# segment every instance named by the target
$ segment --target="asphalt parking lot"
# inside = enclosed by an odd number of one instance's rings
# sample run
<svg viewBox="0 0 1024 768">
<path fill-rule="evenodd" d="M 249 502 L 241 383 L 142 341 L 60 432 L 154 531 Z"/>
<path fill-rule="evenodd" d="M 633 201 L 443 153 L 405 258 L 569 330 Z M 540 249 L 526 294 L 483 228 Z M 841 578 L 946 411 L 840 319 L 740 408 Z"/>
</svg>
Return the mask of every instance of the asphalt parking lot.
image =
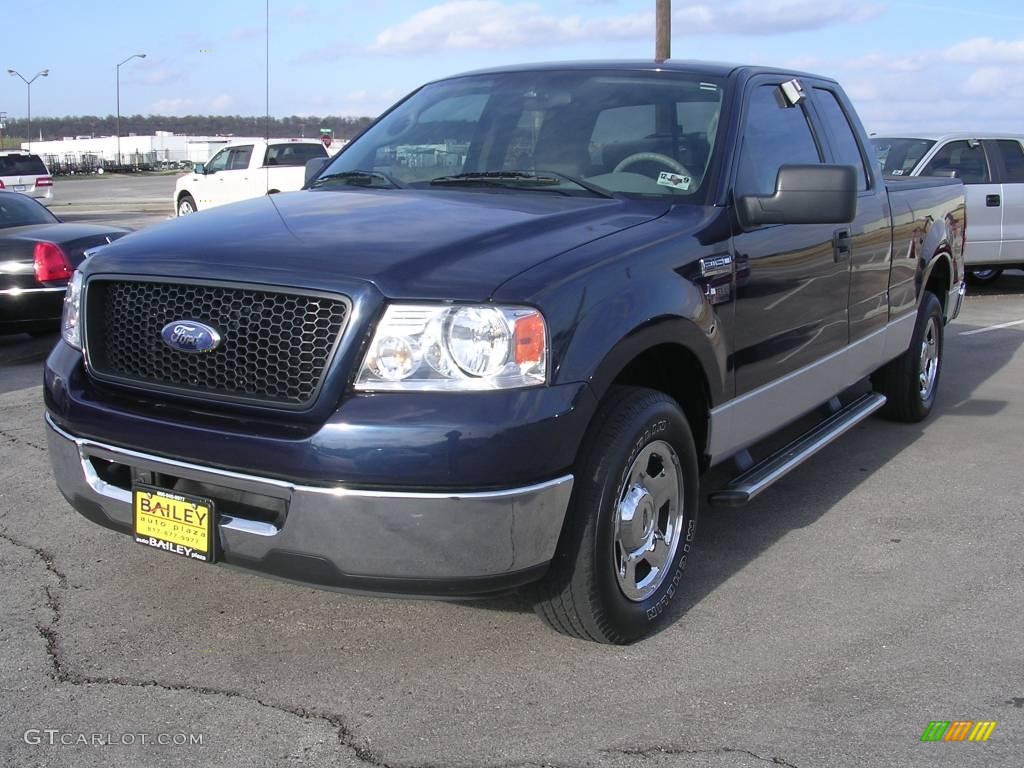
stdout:
<svg viewBox="0 0 1024 768">
<path fill-rule="evenodd" d="M 54 339 L 0 338 L 0 766 L 207 765 L 236 766 L 537 766 L 631 768 L 799 766 L 1020 766 L 1024 760 L 1024 401 L 1024 274 L 1010 273 L 994 287 L 970 294 L 961 318 L 947 329 L 945 362 L 936 411 L 926 423 L 909 427 L 871 418 L 741 510 L 703 508 L 696 549 L 685 583 L 687 612 L 673 627 L 631 647 L 606 647 L 570 640 L 545 629 L 521 595 L 468 604 L 358 597 L 320 591 L 161 555 L 83 520 L 63 500 L 50 480 L 42 421 L 41 368 Z M 932 720 L 993 720 L 999 722 L 987 743 L 921 743 L 922 732 Z M 115 744 L 60 744 L 62 734 L 95 734 Z M 153 744 L 160 735 L 201 737 L 202 745 Z"/>
</svg>

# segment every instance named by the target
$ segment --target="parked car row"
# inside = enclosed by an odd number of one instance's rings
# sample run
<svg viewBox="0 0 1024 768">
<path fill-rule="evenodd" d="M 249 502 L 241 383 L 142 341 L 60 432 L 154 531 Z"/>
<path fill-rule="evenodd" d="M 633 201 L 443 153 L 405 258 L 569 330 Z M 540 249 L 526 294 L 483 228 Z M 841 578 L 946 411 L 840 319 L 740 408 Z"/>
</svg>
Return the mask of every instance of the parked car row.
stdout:
<svg viewBox="0 0 1024 768">
<path fill-rule="evenodd" d="M 966 257 L 970 280 L 978 285 L 992 283 L 1008 268 L 1024 268 L 1024 135 L 1008 134 L 951 133 L 910 137 L 874 137 L 873 144 L 886 179 L 892 180 L 916 176 L 957 177 L 965 184 L 969 224 Z"/>
</svg>

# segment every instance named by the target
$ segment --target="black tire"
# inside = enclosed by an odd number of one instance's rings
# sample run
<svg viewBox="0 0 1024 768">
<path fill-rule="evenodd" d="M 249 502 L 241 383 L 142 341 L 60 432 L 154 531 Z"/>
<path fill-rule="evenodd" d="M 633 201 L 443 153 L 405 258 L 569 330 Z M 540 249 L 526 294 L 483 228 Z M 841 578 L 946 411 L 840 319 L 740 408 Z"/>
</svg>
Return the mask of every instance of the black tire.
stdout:
<svg viewBox="0 0 1024 768">
<path fill-rule="evenodd" d="M 191 195 L 186 193 L 179 198 L 176 209 L 176 215 L 179 217 L 189 215 L 198 211 L 195 200 Z"/>
<path fill-rule="evenodd" d="M 887 402 L 879 413 L 892 420 L 911 423 L 920 422 L 930 414 L 937 394 L 942 365 L 944 330 L 941 302 L 932 292 L 926 292 L 923 296 L 910 345 L 905 352 L 875 372 L 871 377 L 873 388 L 886 396 Z M 928 376 L 924 345 L 927 337 L 935 346 L 934 375 L 929 377 L 930 383 L 926 393 L 922 377 Z"/>
<path fill-rule="evenodd" d="M 975 270 L 973 269 L 968 269 L 966 275 L 967 282 L 973 285 L 980 286 L 986 286 L 994 284 L 1001 276 L 1003 271 L 1001 268 L 988 268 Z"/>
<path fill-rule="evenodd" d="M 589 429 L 576 468 L 576 483 L 556 556 L 544 581 L 539 586 L 535 610 L 553 629 L 569 636 L 604 643 L 627 644 L 648 636 L 676 619 L 680 583 L 694 537 L 699 500 L 697 456 L 692 434 L 682 410 L 673 399 L 658 391 L 634 387 L 616 387 L 610 392 Z M 675 517 L 673 548 L 666 543 L 665 567 L 647 572 L 661 574 L 646 587 L 655 589 L 648 597 L 628 599 L 617 571 L 619 514 L 635 460 L 654 451 L 667 452 L 666 445 L 674 451 L 673 472 L 683 483 L 672 512 L 649 506 L 650 517 L 656 517 L 651 535 L 662 532 L 661 518 Z M 665 478 L 655 471 L 649 479 Z M 646 530 L 648 517 L 645 513 L 642 529 Z"/>
</svg>

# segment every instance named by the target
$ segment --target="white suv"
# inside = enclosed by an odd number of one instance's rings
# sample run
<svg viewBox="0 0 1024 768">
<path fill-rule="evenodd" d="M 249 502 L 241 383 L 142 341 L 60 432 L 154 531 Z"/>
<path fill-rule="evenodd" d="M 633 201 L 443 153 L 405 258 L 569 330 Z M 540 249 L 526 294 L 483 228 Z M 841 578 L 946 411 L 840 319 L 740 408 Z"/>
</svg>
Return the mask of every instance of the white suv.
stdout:
<svg viewBox="0 0 1024 768">
<path fill-rule="evenodd" d="M 46 201 L 53 200 L 53 179 L 45 164 L 39 156 L 18 150 L 19 151 L 0 151 L 0 188 L 22 193 L 34 198 Z"/>
</svg>

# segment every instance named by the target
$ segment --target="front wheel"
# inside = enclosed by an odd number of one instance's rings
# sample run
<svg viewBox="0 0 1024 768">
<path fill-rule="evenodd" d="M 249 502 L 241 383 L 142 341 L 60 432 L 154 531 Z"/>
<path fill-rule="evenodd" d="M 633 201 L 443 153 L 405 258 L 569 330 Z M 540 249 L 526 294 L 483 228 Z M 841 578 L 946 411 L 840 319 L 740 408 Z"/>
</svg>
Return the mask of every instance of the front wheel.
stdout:
<svg viewBox="0 0 1024 768">
<path fill-rule="evenodd" d="M 536 610 L 551 627 L 567 635 L 604 643 L 626 644 L 644 638 L 673 620 L 682 576 L 694 538 L 698 505 L 698 463 L 693 437 L 682 410 L 673 399 L 658 391 L 633 387 L 617 387 L 610 393 L 589 430 L 577 468 L 576 484 L 556 558 L 541 588 Z"/>
<path fill-rule="evenodd" d="M 1003 269 L 999 268 L 985 268 L 983 269 L 968 269 L 966 275 L 967 281 L 974 285 L 981 286 L 985 286 L 993 284 L 1001 277 Z"/>
<path fill-rule="evenodd" d="M 197 210 L 196 204 L 194 198 L 188 194 L 184 194 L 179 200 L 177 208 L 177 215 L 180 217 L 195 213 Z"/>
<path fill-rule="evenodd" d="M 943 345 L 943 321 L 941 304 L 933 293 L 927 292 L 923 296 L 910 346 L 904 353 L 875 372 L 871 378 L 874 389 L 886 396 L 887 401 L 881 413 L 890 419 L 906 422 L 920 422 L 928 416 L 934 404 L 941 372 Z"/>
</svg>

